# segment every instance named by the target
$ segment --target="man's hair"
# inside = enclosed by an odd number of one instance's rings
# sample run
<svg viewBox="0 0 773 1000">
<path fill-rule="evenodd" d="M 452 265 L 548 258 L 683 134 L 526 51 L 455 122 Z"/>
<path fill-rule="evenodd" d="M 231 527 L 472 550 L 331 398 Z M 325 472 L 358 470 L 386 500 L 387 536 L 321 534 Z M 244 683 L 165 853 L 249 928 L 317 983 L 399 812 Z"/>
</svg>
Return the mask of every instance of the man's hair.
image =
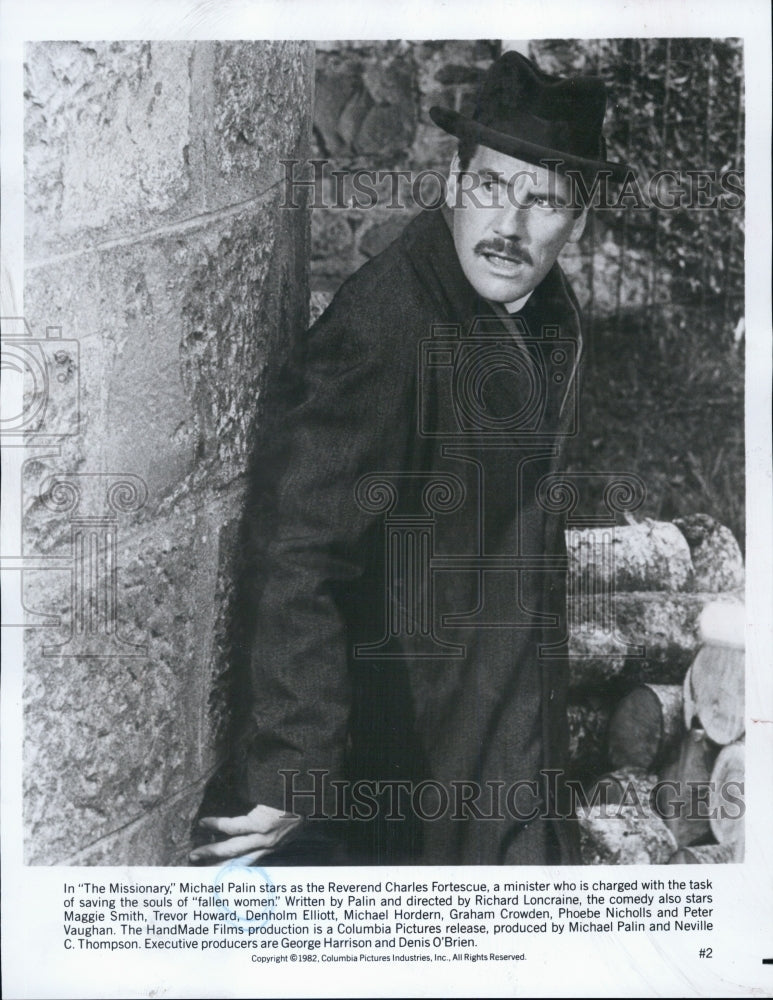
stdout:
<svg viewBox="0 0 773 1000">
<path fill-rule="evenodd" d="M 460 137 L 458 144 L 457 154 L 460 172 L 466 172 L 469 168 L 470 163 L 475 154 L 479 144 L 474 139 L 467 137 Z M 579 202 L 573 206 L 573 213 L 577 216 L 582 212 L 584 207 L 587 207 L 582 196 L 582 188 L 578 190 L 577 185 L 573 184 L 572 189 Z"/>
</svg>

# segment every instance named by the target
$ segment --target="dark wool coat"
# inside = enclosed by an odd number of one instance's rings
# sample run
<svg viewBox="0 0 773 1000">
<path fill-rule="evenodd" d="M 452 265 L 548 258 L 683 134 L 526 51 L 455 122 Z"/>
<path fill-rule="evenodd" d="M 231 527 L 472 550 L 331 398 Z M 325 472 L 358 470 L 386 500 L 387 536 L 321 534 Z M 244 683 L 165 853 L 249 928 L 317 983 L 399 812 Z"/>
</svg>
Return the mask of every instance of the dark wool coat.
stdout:
<svg viewBox="0 0 773 1000">
<path fill-rule="evenodd" d="M 447 222 L 438 211 L 419 214 L 393 244 L 349 279 L 300 345 L 281 387 L 271 445 L 258 471 L 267 504 L 252 654 L 251 697 L 240 792 L 246 803 L 284 807 L 289 770 L 295 790 L 316 788 L 320 795 L 294 798 L 293 809 L 312 816 L 305 827 L 330 830 L 346 848 L 339 858 L 367 863 L 494 864 L 576 862 L 572 822 L 528 818 L 535 797 L 523 782 L 538 779 L 540 770 L 563 767 L 566 748 L 566 660 L 539 656 L 539 644 L 559 644 L 565 633 L 564 537 L 560 522 L 535 498 L 539 481 L 557 467 L 562 435 L 572 430 L 575 362 L 581 349 L 577 301 L 556 264 L 519 313 L 523 328 L 506 324 L 503 310 L 479 298 L 460 268 Z M 541 809 L 556 810 L 553 789 Z M 341 819 L 355 805 L 355 820 Z"/>
</svg>

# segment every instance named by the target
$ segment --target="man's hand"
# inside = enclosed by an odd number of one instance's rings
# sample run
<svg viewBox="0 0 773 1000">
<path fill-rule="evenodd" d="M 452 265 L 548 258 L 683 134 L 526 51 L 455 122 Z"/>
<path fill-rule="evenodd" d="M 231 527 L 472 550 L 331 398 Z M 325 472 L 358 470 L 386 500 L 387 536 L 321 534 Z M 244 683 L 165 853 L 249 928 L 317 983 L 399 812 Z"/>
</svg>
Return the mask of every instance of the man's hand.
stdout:
<svg viewBox="0 0 773 1000">
<path fill-rule="evenodd" d="M 246 863 L 253 863 L 298 829 L 302 821 L 300 817 L 263 805 L 258 805 L 245 816 L 229 817 L 205 817 L 200 820 L 200 826 L 226 835 L 227 839 L 208 845 L 199 846 L 188 856 L 192 863 L 204 861 L 212 863 L 237 857 Z"/>
</svg>

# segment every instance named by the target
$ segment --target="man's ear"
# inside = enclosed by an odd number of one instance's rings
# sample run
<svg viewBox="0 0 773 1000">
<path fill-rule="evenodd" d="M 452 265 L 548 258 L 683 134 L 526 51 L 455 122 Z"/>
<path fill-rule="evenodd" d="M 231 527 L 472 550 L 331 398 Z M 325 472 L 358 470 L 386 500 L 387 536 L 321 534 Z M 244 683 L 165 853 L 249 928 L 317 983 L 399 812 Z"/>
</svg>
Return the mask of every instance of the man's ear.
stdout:
<svg viewBox="0 0 773 1000">
<path fill-rule="evenodd" d="M 573 243 L 578 241 L 583 234 L 587 222 L 588 208 L 585 206 L 575 220 L 567 240 L 567 242 Z"/>
<path fill-rule="evenodd" d="M 460 169 L 458 154 L 455 154 L 450 164 L 446 189 L 446 196 L 445 201 L 448 208 L 453 208 L 456 206 L 458 178 Z"/>
</svg>

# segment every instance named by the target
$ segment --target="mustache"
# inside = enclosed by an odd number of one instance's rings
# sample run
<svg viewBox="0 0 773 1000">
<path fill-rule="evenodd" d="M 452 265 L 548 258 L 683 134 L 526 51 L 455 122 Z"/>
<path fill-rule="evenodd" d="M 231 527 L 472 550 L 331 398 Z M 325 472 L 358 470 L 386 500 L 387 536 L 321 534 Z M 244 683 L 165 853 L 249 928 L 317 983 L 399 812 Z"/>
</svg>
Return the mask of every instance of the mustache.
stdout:
<svg viewBox="0 0 773 1000">
<path fill-rule="evenodd" d="M 491 253 L 509 258 L 516 262 L 531 265 L 533 261 L 529 252 L 516 241 L 500 237 L 480 240 L 474 247 L 474 252 L 481 255 Z"/>
</svg>

